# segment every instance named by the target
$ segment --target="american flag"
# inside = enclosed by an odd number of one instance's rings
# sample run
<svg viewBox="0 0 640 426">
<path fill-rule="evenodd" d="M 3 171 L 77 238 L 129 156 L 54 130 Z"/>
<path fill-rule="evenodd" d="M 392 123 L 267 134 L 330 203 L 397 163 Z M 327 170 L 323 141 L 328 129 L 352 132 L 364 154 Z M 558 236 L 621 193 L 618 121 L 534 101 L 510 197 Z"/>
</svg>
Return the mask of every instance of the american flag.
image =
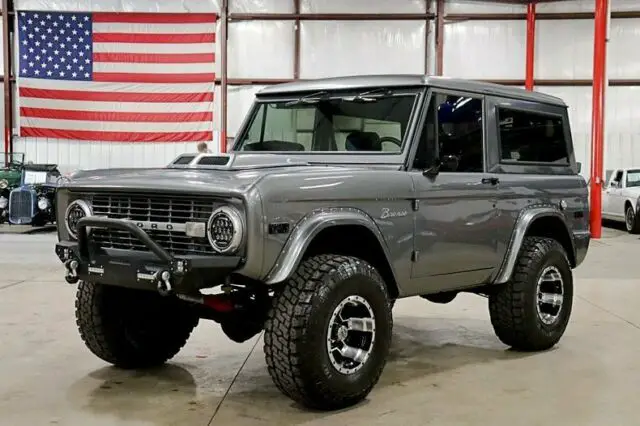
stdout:
<svg viewBox="0 0 640 426">
<path fill-rule="evenodd" d="M 213 109 L 216 14 L 106 13 L 41 12 L 27 11 L 18 13 L 19 47 L 18 81 L 21 136 L 98 141 L 139 142 L 178 142 L 209 141 L 213 140 Z"/>
</svg>

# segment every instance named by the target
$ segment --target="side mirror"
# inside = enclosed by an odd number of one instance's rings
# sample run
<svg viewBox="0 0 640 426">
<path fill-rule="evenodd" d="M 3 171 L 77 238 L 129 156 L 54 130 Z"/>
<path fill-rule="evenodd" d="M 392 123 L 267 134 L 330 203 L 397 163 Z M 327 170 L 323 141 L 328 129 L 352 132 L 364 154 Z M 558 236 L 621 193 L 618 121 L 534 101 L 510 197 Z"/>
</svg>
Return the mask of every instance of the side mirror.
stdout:
<svg viewBox="0 0 640 426">
<path fill-rule="evenodd" d="M 582 168 L 582 164 L 581 162 L 577 162 L 577 173 L 581 173 Z"/>
<path fill-rule="evenodd" d="M 434 178 L 439 174 L 440 169 L 442 165 L 442 162 L 438 159 L 436 159 L 431 167 L 428 168 L 423 171 L 423 176 Z"/>
<path fill-rule="evenodd" d="M 442 163 L 441 168 L 445 171 L 456 171 L 459 165 L 459 158 L 455 155 L 450 155 L 452 154 L 448 155 L 447 155 L 442 158 Z"/>
<path fill-rule="evenodd" d="M 612 181 L 610 185 L 611 188 L 619 188 L 620 185 L 618 181 Z"/>
<path fill-rule="evenodd" d="M 442 171 L 456 171 L 459 165 L 459 158 L 454 155 L 446 155 L 441 159 L 436 159 L 433 165 L 427 169 L 423 171 L 423 175 L 429 177 L 434 177 L 438 175 Z"/>
</svg>

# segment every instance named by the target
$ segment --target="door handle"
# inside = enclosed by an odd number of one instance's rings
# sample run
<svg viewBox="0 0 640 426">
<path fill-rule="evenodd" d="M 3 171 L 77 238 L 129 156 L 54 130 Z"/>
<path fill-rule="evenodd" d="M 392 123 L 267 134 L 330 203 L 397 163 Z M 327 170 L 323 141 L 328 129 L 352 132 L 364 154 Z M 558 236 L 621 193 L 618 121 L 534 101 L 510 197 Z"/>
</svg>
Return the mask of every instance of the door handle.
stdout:
<svg viewBox="0 0 640 426">
<path fill-rule="evenodd" d="M 499 179 L 496 177 L 491 177 L 487 178 L 482 178 L 481 182 L 483 183 L 481 184 L 487 184 L 496 185 L 499 183 Z"/>
</svg>

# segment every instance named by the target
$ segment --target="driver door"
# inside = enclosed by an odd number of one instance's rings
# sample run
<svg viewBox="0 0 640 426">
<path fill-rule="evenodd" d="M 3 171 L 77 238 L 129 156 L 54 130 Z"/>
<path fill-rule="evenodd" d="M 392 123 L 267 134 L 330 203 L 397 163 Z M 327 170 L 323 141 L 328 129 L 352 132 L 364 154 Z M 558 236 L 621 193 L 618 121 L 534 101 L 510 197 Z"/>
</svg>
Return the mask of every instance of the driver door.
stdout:
<svg viewBox="0 0 640 426">
<path fill-rule="evenodd" d="M 414 217 L 414 242 L 415 258 L 412 269 L 412 279 L 416 292 L 427 287 L 442 291 L 453 288 L 481 283 L 488 278 L 499 261 L 497 240 L 491 236 L 498 227 L 498 212 L 496 206 L 498 190 L 495 178 L 486 173 L 484 167 L 484 136 L 483 97 L 438 93 L 434 91 L 430 97 L 430 103 L 414 158 L 409 171 L 413 179 L 418 208 Z M 453 129 L 447 129 L 439 123 L 438 114 L 440 106 L 448 100 L 465 106 L 457 117 Z M 425 170 L 431 168 L 436 160 L 447 157 L 436 173 L 426 174 Z"/>
</svg>

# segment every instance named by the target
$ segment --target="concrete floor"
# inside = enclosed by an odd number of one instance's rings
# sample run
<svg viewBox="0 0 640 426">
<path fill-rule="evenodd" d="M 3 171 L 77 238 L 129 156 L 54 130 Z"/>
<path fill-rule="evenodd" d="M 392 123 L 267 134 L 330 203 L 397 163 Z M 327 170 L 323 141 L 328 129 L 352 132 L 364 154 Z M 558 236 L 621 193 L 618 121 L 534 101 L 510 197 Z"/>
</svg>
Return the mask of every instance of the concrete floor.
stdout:
<svg viewBox="0 0 640 426">
<path fill-rule="evenodd" d="M 396 306 L 393 352 L 380 383 L 366 402 L 352 409 L 334 413 L 310 413 L 283 397 L 270 382 L 263 359 L 262 340 L 258 337 L 241 346 L 228 341 L 214 324 L 203 321 L 183 351 L 168 366 L 153 372 L 138 373 L 116 370 L 94 357 L 85 348 L 76 332 L 73 309 L 75 287 L 65 283 L 52 250 L 55 238 L 54 234 L 0 235 L 0 426 L 78 425 L 222 425 L 226 426 L 291 425 L 505 425 L 637 425 L 637 396 L 640 391 L 640 280 L 640 268 L 634 268 L 640 241 L 618 230 L 605 229 L 605 238 L 594 243 L 584 265 L 578 269 L 573 319 L 562 341 L 553 351 L 536 354 L 520 354 L 507 350 L 494 335 L 489 322 L 486 299 L 465 294 L 448 305 L 433 305 L 421 299 L 401 300 Z"/>
</svg>

